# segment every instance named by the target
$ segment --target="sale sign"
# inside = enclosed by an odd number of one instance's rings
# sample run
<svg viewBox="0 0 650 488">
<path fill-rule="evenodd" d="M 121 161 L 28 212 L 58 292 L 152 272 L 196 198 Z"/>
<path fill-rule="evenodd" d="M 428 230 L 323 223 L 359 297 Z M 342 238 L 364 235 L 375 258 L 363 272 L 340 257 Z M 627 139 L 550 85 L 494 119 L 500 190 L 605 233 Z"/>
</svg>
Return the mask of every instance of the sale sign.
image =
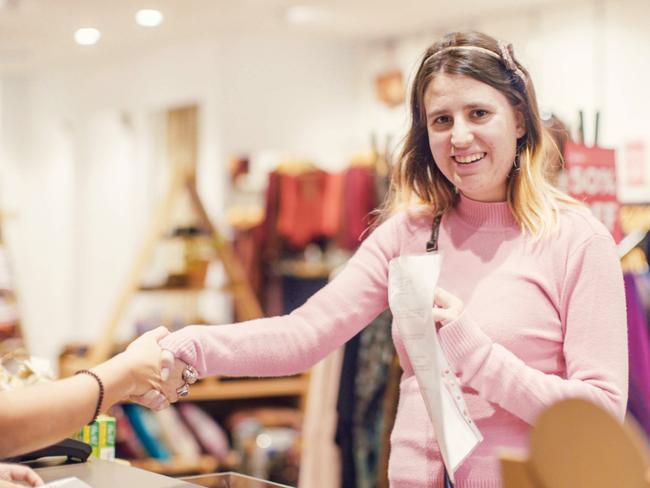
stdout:
<svg viewBox="0 0 650 488">
<path fill-rule="evenodd" d="M 568 191 L 570 195 L 588 205 L 593 213 L 607 228 L 612 234 L 617 243 L 622 238 L 622 234 L 619 221 L 619 212 L 620 206 L 617 196 L 615 154 L 615 150 L 598 147 L 590 147 L 568 142 L 565 148 L 565 168 L 567 176 Z"/>
</svg>

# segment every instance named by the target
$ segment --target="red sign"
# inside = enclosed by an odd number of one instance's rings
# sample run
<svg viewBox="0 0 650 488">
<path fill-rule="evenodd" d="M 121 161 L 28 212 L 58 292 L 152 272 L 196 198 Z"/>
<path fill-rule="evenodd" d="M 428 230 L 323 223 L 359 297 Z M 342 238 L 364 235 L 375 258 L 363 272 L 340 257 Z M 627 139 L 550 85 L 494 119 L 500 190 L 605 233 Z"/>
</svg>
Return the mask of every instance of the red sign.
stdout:
<svg viewBox="0 0 650 488">
<path fill-rule="evenodd" d="M 622 237 L 619 220 L 619 210 L 620 206 L 617 197 L 615 155 L 615 150 L 598 147 L 589 147 L 573 143 L 567 143 L 565 149 L 565 164 L 567 176 L 568 190 L 570 195 L 588 205 L 593 213 L 607 228 L 612 234 L 617 243 Z"/>
</svg>

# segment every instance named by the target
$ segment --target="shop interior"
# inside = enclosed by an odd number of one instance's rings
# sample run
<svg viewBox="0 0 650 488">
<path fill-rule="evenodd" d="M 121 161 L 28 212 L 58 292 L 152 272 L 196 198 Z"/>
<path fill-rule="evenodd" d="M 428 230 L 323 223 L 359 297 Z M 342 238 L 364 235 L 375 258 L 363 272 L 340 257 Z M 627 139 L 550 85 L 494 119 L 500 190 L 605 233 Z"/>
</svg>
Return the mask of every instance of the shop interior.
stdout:
<svg viewBox="0 0 650 488">
<path fill-rule="evenodd" d="M 357 249 L 387 193 L 390 173 L 408 125 L 408 87 L 424 48 L 445 33 L 456 30 L 479 30 L 510 42 L 533 78 L 544 122 L 561 137 L 567 162 L 603 150 L 611 171 L 594 176 L 589 168 L 559 168 L 557 184 L 581 196 L 609 193 L 612 198 L 591 201 L 593 211 L 616 236 L 628 293 L 628 321 L 635 320 L 636 339 L 649 343 L 650 281 L 647 257 L 650 241 L 650 97 L 646 96 L 650 68 L 647 0 L 465 0 L 454 2 L 405 1 L 181 0 L 57 0 L 0 0 L 0 390 L 11 389 L 66 376 L 117 353 L 139 334 L 161 325 L 173 331 L 190 324 L 221 324 L 289 313 L 327 283 Z M 151 472 L 176 477 L 232 471 L 294 487 L 387 487 L 388 442 L 397 403 L 400 368 L 391 338 L 391 316 L 385 312 L 346 345 L 301 375 L 278 378 L 207 378 L 191 388 L 191 396 L 157 413 L 132 404 L 118 405 L 109 412 L 118 426 L 114 456 Z M 649 349 L 630 359 L 630 413 L 650 436 Z"/>
</svg>

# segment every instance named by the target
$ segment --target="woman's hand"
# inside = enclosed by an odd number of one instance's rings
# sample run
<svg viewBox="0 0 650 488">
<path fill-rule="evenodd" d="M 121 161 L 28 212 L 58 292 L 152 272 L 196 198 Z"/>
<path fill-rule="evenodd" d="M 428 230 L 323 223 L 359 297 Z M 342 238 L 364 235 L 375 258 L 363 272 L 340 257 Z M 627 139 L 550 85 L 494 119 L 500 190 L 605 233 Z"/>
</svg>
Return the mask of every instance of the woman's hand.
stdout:
<svg viewBox="0 0 650 488">
<path fill-rule="evenodd" d="M 160 391 L 156 390 L 151 390 L 139 397 L 132 398 L 133 401 L 153 410 L 162 410 L 178 400 L 177 389 L 184 385 L 185 382 L 182 377 L 183 372 L 187 364 L 180 360 L 175 358 L 171 352 L 167 350 L 161 350 L 160 355 L 161 377 L 162 382 L 160 386 Z"/>
<path fill-rule="evenodd" d="M 25 482 L 29 486 L 43 486 L 43 481 L 33 470 L 26 466 L 0 463 L 0 480 L 11 482 L 16 482 L 21 483 L 20 485 L 8 484 L 4 486 L 22 486 Z M 0 481 L 0 487 L 2 487 L 3 485 L 2 481 Z"/>
<path fill-rule="evenodd" d="M 168 371 L 169 373 L 169 379 L 165 382 L 163 386 L 165 394 L 168 398 L 172 398 L 172 401 L 176 401 L 177 397 L 176 390 L 187 383 L 183 375 L 184 372 L 188 366 L 185 362 L 175 357 L 171 351 L 163 349 L 161 355 L 161 363 L 163 372 Z M 196 378 L 191 382 L 187 382 L 188 386 L 196 380 Z"/>
<path fill-rule="evenodd" d="M 175 357 L 171 351 L 163 349 L 161 352 L 161 368 L 164 382 L 162 386 L 163 392 L 170 402 L 176 402 L 178 398 L 177 389 L 184 385 L 183 372 L 187 366 L 187 364 L 181 360 Z"/>
<path fill-rule="evenodd" d="M 131 343 L 124 352 L 114 358 L 127 370 L 131 385 L 126 394 L 126 399 L 143 405 L 154 410 L 159 410 L 167 407 L 172 402 L 177 400 L 176 389 L 184 384 L 181 375 L 185 365 L 180 361 L 171 368 L 164 368 L 163 351 L 157 343 L 170 332 L 164 327 L 159 327 L 142 335 Z"/>
<path fill-rule="evenodd" d="M 437 329 L 438 329 L 459 318 L 464 308 L 462 300 L 445 290 L 439 287 L 435 289 L 434 299 L 433 316 Z"/>
</svg>

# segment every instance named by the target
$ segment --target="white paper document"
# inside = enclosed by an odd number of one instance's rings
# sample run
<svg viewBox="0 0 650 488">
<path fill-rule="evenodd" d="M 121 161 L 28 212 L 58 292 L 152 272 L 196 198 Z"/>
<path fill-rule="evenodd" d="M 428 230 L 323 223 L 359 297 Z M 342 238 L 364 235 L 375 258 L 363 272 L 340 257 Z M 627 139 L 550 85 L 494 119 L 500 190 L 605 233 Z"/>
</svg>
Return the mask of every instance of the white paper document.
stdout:
<svg viewBox="0 0 650 488">
<path fill-rule="evenodd" d="M 44 485 L 43 484 L 43 488 L 92 488 L 91 486 L 78 478 L 74 477 L 68 477 L 60 480 L 52 481 Z"/>
<path fill-rule="evenodd" d="M 483 439 L 482 435 L 469 416 L 461 391 L 460 385 L 454 371 L 450 368 L 439 342 L 432 314 L 435 290 L 440 272 L 441 256 L 437 253 L 401 256 L 392 260 L 389 265 L 389 302 L 396 326 L 403 341 L 429 415 L 445 465 L 452 481 L 456 470 Z"/>
</svg>

